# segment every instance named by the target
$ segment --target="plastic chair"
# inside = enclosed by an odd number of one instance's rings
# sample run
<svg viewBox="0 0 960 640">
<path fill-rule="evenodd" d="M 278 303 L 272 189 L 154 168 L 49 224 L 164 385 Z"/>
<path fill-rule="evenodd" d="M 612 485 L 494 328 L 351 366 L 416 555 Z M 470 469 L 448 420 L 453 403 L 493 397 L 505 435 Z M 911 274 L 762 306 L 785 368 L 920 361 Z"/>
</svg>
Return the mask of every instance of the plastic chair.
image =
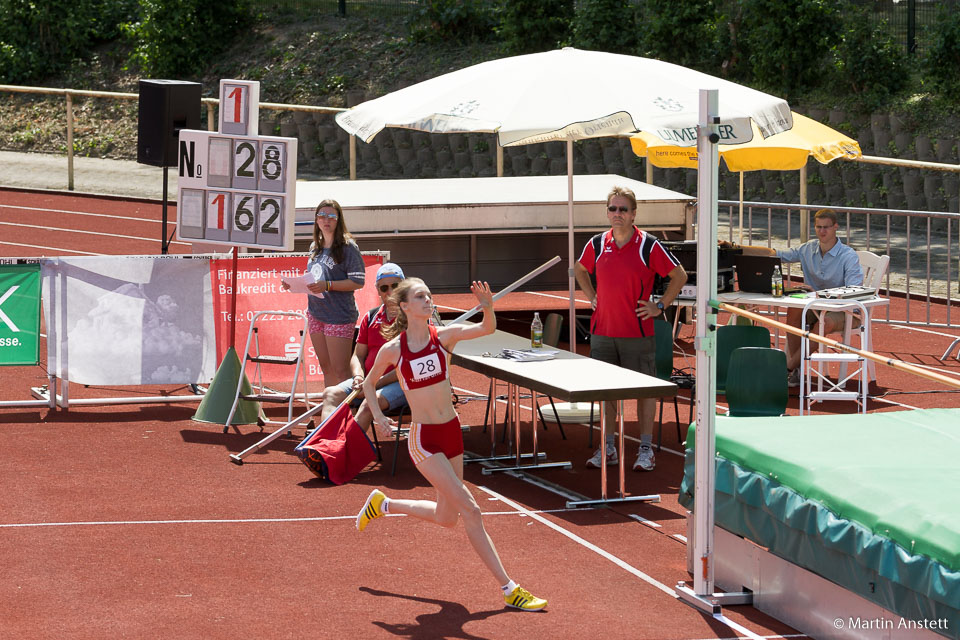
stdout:
<svg viewBox="0 0 960 640">
<path fill-rule="evenodd" d="M 730 357 L 733 351 L 741 347 L 770 347 L 770 330 L 762 326 L 725 325 L 717 327 L 716 369 L 716 392 L 724 395 L 726 388 L 726 383 Z M 784 371 L 784 381 L 787 375 Z"/>
<path fill-rule="evenodd" d="M 889 266 L 890 259 L 889 255 L 878 255 L 868 251 L 857 251 L 864 277 L 863 286 L 879 291 Z M 849 345 L 853 334 L 853 315 L 846 314 L 843 331 L 842 343 Z M 874 362 L 869 360 L 866 364 L 866 377 L 867 381 L 876 380 L 876 371 Z M 871 332 L 867 332 L 866 344 L 861 345 L 862 350 L 873 351 L 872 344 Z M 840 378 L 846 377 L 846 364 L 840 364 L 839 373 Z"/>
<path fill-rule="evenodd" d="M 673 326 L 661 317 L 656 317 L 654 321 L 656 344 L 656 377 L 662 380 L 675 382 L 682 388 L 694 389 L 694 384 L 688 376 L 675 376 L 673 362 L 674 355 Z M 658 433 L 657 450 L 661 450 L 662 442 L 663 412 L 665 398 L 660 398 L 660 406 L 658 422 Z M 683 441 L 681 430 L 677 397 L 673 396 L 673 401 L 675 413 L 678 443 Z M 693 404 L 691 403 L 688 425 L 693 421 Z"/>
<path fill-rule="evenodd" d="M 785 412 L 788 401 L 788 393 L 786 355 L 782 350 L 766 347 L 739 347 L 730 354 L 726 385 L 726 398 L 729 408 L 728 415 L 735 417 L 780 416 Z"/>
<path fill-rule="evenodd" d="M 877 290 L 882 286 L 883 279 L 889 265 L 890 257 L 887 255 L 878 255 L 868 251 L 861 250 L 856 252 L 858 256 L 864 276 L 863 286 Z"/>
<path fill-rule="evenodd" d="M 543 341 L 544 345 L 554 347 L 558 344 L 563 321 L 563 317 L 558 313 L 551 313 L 546 316 L 544 323 L 543 336 Z"/>
</svg>

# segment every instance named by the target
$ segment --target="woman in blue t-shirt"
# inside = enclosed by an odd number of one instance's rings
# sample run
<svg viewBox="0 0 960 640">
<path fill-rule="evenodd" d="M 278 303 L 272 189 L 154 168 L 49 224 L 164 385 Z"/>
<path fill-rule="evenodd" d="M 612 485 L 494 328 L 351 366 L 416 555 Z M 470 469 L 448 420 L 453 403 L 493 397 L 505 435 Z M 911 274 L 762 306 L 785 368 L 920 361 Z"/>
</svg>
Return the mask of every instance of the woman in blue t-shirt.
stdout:
<svg viewBox="0 0 960 640">
<path fill-rule="evenodd" d="M 353 292 L 363 287 L 365 278 L 364 262 L 359 249 L 346 227 L 341 206 L 334 200 L 327 199 L 316 207 L 313 236 L 307 270 L 314 275 L 316 282 L 308 287 L 313 292 L 323 296 L 308 295 L 308 325 L 311 339 L 326 385 L 333 384 L 350 377 L 349 361 L 352 353 L 353 333 L 359 315 Z"/>
</svg>

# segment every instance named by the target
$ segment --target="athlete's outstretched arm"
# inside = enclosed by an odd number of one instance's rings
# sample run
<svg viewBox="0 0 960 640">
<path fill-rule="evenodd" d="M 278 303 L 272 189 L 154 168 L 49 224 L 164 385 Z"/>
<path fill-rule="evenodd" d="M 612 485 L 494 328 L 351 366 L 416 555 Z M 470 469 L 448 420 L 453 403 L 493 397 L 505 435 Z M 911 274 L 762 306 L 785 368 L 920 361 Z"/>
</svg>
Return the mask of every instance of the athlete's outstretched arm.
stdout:
<svg viewBox="0 0 960 640">
<path fill-rule="evenodd" d="M 474 281 L 471 285 L 471 291 L 477 299 L 483 310 L 483 317 L 481 322 L 477 324 L 457 324 L 441 328 L 438 333 L 446 350 L 452 350 L 455 344 L 461 340 L 467 340 L 491 334 L 496 330 L 496 319 L 493 307 L 493 294 L 487 282 Z"/>
</svg>

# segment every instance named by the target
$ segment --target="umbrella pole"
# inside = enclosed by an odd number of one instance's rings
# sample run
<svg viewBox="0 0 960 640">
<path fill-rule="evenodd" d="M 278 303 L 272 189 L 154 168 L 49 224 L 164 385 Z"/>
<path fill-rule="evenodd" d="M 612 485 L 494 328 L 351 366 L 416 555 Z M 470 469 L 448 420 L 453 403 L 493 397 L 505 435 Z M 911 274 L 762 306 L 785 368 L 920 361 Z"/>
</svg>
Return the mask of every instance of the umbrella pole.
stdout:
<svg viewBox="0 0 960 640">
<path fill-rule="evenodd" d="M 568 273 L 569 295 L 569 348 L 572 353 L 576 353 L 575 300 L 574 253 L 574 211 L 573 178 L 573 140 L 567 139 L 566 144 L 568 196 Z"/>
<path fill-rule="evenodd" d="M 744 196 L 744 172 L 740 170 L 739 175 L 739 233 L 738 244 L 743 245 L 743 218 Z"/>
<path fill-rule="evenodd" d="M 805 208 L 801 207 L 800 212 L 800 239 L 801 243 L 806 243 L 809 238 L 809 211 Z M 799 192 L 801 205 L 807 205 L 807 166 L 800 167 L 800 188 Z"/>
</svg>

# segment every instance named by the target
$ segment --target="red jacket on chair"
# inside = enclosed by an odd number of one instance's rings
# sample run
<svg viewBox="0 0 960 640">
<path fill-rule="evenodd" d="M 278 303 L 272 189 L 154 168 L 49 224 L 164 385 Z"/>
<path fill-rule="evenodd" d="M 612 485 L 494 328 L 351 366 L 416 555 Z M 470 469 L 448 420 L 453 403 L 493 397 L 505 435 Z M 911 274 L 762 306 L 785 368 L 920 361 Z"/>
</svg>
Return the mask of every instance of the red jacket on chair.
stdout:
<svg viewBox="0 0 960 640">
<path fill-rule="evenodd" d="M 317 476 L 338 485 L 348 482 L 376 458 L 374 444 L 369 439 L 354 419 L 348 403 L 345 402 L 295 449 L 302 462 Z"/>
</svg>

